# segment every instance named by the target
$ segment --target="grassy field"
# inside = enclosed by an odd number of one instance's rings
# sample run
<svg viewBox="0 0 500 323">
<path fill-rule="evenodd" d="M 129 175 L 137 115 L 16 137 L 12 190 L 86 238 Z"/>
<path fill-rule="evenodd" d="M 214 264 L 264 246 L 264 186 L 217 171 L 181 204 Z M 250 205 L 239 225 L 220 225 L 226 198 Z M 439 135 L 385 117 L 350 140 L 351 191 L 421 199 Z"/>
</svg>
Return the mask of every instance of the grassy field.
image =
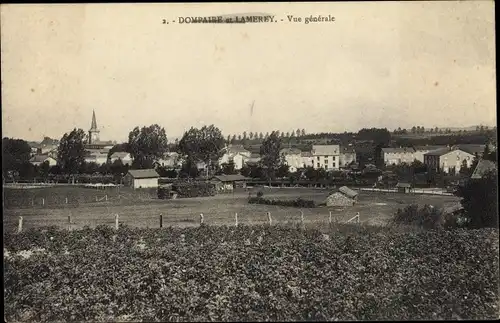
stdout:
<svg viewBox="0 0 500 323">
<path fill-rule="evenodd" d="M 233 193 L 210 197 L 170 200 L 157 200 L 152 193 L 139 193 L 124 189 L 120 191 L 121 199 L 117 199 L 118 189 L 100 190 L 76 187 L 54 187 L 45 188 L 6 191 L 6 200 L 8 207 L 4 209 L 3 223 L 5 228 L 13 229 L 17 224 L 19 216 L 23 216 L 23 224 L 25 228 L 53 225 L 68 227 L 68 216 L 71 216 L 72 228 L 80 228 L 87 225 L 93 227 L 102 224 L 114 224 L 115 214 L 119 214 L 119 221 L 128 225 L 138 227 L 159 227 L 159 215 L 163 214 L 163 226 L 198 226 L 200 213 L 204 213 L 204 223 L 215 225 L 233 225 L 236 212 L 240 224 L 259 224 L 268 222 L 267 212 L 271 212 L 273 223 L 299 222 L 301 210 L 297 208 L 248 204 L 247 200 L 249 193 L 254 195 L 260 189 L 240 190 Z M 439 207 L 458 201 L 456 197 L 448 196 L 418 195 L 372 192 L 360 192 L 358 203 L 354 207 L 340 208 L 320 207 L 303 210 L 306 223 L 328 223 L 330 211 L 334 222 L 345 222 L 360 212 L 360 222 L 371 225 L 384 225 L 397 209 L 413 203 L 422 205 L 429 204 Z M 262 189 L 266 198 L 292 199 L 300 197 L 321 202 L 328 196 L 329 190 L 301 188 L 274 188 L 272 189 Z M 20 202 L 31 198 L 47 200 L 45 206 L 39 204 L 29 207 Z M 65 204 L 65 197 L 77 203 Z M 102 199 L 107 193 L 108 201 Z M 99 202 L 95 202 L 95 196 L 98 196 Z"/>
</svg>

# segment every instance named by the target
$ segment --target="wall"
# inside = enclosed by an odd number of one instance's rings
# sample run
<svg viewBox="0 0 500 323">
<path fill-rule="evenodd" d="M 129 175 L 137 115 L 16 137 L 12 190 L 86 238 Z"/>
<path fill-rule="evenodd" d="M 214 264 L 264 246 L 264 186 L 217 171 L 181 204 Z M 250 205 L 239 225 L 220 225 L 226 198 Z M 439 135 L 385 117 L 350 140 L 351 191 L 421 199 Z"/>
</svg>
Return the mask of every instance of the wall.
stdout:
<svg viewBox="0 0 500 323">
<path fill-rule="evenodd" d="M 474 155 L 468 153 L 460 150 L 455 150 L 441 156 L 439 162 L 444 171 L 448 173 L 454 166 L 456 172 L 459 172 L 462 164 L 465 159 L 467 162 L 467 167 L 471 167 L 473 159 L 474 159 Z"/>
<path fill-rule="evenodd" d="M 134 189 L 141 188 L 151 188 L 158 187 L 158 178 L 144 178 L 142 179 L 134 179 Z"/>
<path fill-rule="evenodd" d="M 339 169 L 340 161 L 340 155 L 329 155 L 323 156 L 325 155 L 322 155 L 313 157 L 314 165 L 313 167 L 316 169 L 322 168 L 325 169 L 325 165 L 327 170 L 335 169 Z"/>
<path fill-rule="evenodd" d="M 410 164 L 414 161 L 416 157 L 414 153 L 412 152 L 407 152 L 403 153 L 383 153 L 384 157 L 384 163 L 387 165 L 391 165 L 393 164 L 398 165 L 404 163 Z M 422 155 L 422 162 L 423 160 L 423 153 Z"/>
<path fill-rule="evenodd" d="M 289 166 L 289 170 L 290 172 L 294 172 L 297 171 L 298 168 L 302 168 L 303 167 L 303 163 L 301 155 L 297 154 L 286 154 L 285 157 L 285 161 L 288 166 Z"/>
</svg>

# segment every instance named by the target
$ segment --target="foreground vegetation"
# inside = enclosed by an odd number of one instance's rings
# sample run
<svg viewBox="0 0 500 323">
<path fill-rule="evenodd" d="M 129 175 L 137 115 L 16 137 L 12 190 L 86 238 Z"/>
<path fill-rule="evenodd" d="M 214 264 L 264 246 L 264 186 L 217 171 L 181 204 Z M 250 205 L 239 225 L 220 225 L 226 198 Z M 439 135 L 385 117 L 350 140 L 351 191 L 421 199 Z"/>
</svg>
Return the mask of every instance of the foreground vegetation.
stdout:
<svg viewBox="0 0 500 323">
<path fill-rule="evenodd" d="M 498 233 L 496 229 L 437 231 L 422 231 L 337 225 L 326 232 L 293 228 L 260 226 L 220 227 L 203 227 L 187 229 L 133 229 L 123 226 L 117 231 L 105 226 L 77 231 L 60 231 L 55 228 L 31 230 L 18 234 L 4 233 L 4 257 L 5 317 L 7 321 L 124 321 L 287 320 L 364 320 L 453 319 L 492 319 L 498 317 Z M 31 257 L 18 253 L 23 250 L 33 250 Z"/>
</svg>

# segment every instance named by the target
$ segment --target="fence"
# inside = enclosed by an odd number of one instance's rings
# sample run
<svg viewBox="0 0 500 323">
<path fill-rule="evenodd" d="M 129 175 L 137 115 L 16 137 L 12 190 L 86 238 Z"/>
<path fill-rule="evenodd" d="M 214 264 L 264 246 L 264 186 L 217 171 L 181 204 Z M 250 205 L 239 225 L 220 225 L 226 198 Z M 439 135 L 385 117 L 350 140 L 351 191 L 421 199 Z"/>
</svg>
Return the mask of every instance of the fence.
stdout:
<svg viewBox="0 0 500 323">
<path fill-rule="evenodd" d="M 89 222 L 79 217 L 73 217 L 70 212 L 64 219 L 37 219 L 28 217 L 19 216 L 17 223 L 11 221 L 4 222 L 4 226 L 9 227 L 16 224 L 16 230 L 19 234 L 27 227 L 38 227 L 57 226 L 72 230 L 86 226 L 94 226 L 103 224 L 108 225 L 113 225 L 115 229 L 118 229 L 120 224 L 129 224 L 127 219 L 123 219 L 119 214 L 109 215 L 99 221 L 93 225 L 89 225 Z M 295 221 L 278 221 L 278 217 L 274 217 L 271 212 L 267 212 L 261 215 L 259 220 L 246 223 L 241 218 L 238 213 L 234 213 L 234 227 L 243 224 L 251 225 L 256 224 L 267 224 L 270 226 L 280 224 L 291 224 L 300 225 L 303 229 L 308 224 L 327 223 L 331 225 L 335 223 L 356 223 L 360 225 L 361 221 L 359 212 L 353 217 L 346 221 L 339 221 L 332 217 L 332 211 L 329 212 L 329 216 L 322 219 L 307 219 L 303 211 L 300 211 L 299 216 L 296 217 Z M 181 226 L 222 225 L 231 225 L 231 221 L 224 221 L 224 223 L 217 223 L 217 221 L 212 221 L 211 217 L 203 213 L 196 215 L 191 213 L 189 218 L 174 223 L 178 224 L 184 224 Z M 168 220 L 167 214 L 159 213 L 158 216 L 147 218 L 140 218 L 147 227 L 165 228 L 167 223 L 172 227 L 172 222 Z"/>
<path fill-rule="evenodd" d="M 450 196 L 454 196 L 454 194 L 453 193 L 445 192 L 441 190 L 434 190 L 428 189 L 430 190 L 422 189 L 411 189 L 408 194 L 422 194 L 437 195 Z M 360 188 L 357 190 L 364 191 L 381 192 L 398 193 L 398 189 L 387 189 L 367 188 Z"/>
</svg>

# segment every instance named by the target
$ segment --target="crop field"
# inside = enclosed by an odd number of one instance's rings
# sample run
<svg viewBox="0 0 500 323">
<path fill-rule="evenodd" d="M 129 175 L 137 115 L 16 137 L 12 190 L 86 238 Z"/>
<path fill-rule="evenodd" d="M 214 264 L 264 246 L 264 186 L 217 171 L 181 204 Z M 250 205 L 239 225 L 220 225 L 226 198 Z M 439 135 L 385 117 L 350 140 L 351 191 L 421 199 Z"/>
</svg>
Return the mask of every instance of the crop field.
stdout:
<svg viewBox="0 0 500 323">
<path fill-rule="evenodd" d="M 282 226 L 204 226 L 193 228 L 141 229 L 123 226 L 117 231 L 107 226 L 71 231 L 52 228 L 27 230 L 21 233 L 4 233 L 4 315 L 6 321 L 29 322 L 64 321 L 230 321 L 383 320 L 498 319 L 499 307 L 498 230 L 414 231 L 344 224 L 330 227 L 326 232 Z"/>
<path fill-rule="evenodd" d="M 23 216 L 23 228 L 53 225 L 68 227 L 68 216 L 71 216 L 71 228 L 94 227 L 101 224 L 113 225 L 115 221 L 115 213 L 119 215 L 119 222 L 136 227 L 159 227 L 159 215 L 163 214 L 163 226 L 198 226 L 201 212 L 204 216 L 204 223 L 214 225 L 232 225 L 235 221 L 235 213 L 238 213 L 238 221 L 242 224 L 262 224 L 268 221 L 267 212 L 270 212 L 274 223 L 298 222 L 303 211 L 305 223 L 327 223 L 332 211 L 332 221 L 345 222 L 360 212 L 360 222 L 371 225 L 383 225 L 398 209 L 412 203 L 433 205 L 439 207 L 458 201 L 457 197 L 449 196 L 425 195 L 373 192 L 360 192 L 358 203 L 352 207 L 343 208 L 321 207 L 306 209 L 288 207 L 247 204 L 248 193 L 254 194 L 260 189 L 241 190 L 231 193 L 208 197 L 170 200 L 159 200 L 144 193 L 122 190 L 120 200 L 116 199 L 117 190 L 100 191 L 95 189 L 55 187 L 29 190 L 17 190 L 9 196 L 22 200 L 31 194 L 37 194 L 37 198 L 65 200 L 66 193 L 75 199 L 80 198 L 90 200 L 86 203 L 68 204 L 61 203 L 43 206 L 4 208 L 4 228 L 13 229 L 17 224 L 19 216 Z M 328 195 L 328 190 L 302 188 L 262 189 L 266 198 L 285 199 L 295 199 L 299 197 L 322 203 Z M 96 194 L 101 194 L 98 202 L 94 202 Z M 102 195 L 108 194 L 108 201 L 103 200 Z M 15 204 L 15 199 L 7 202 L 11 205 Z"/>
</svg>

